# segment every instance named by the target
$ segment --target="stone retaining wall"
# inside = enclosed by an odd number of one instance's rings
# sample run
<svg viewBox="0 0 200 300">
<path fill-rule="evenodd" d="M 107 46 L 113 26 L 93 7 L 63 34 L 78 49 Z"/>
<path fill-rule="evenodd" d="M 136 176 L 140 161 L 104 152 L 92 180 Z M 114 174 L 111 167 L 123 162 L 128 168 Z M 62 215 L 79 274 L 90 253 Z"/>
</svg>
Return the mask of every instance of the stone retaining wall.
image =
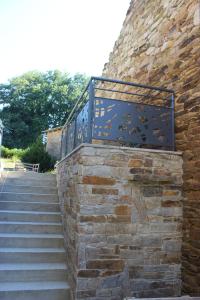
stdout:
<svg viewBox="0 0 200 300">
<path fill-rule="evenodd" d="M 75 299 L 101 300 L 120 300 L 127 296 L 144 297 L 179 296 L 181 287 L 180 273 L 181 266 L 180 262 L 182 233 L 182 198 L 181 194 L 182 178 L 182 159 L 179 153 L 154 150 L 145 150 L 113 146 L 91 145 L 82 145 L 60 162 L 57 166 L 57 173 L 59 197 L 63 219 L 65 240 L 69 270 L 70 283 L 74 292 Z"/>
<path fill-rule="evenodd" d="M 200 54 L 200 0 L 132 0 L 119 37 L 110 56 L 109 61 L 105 66 L 102 76 L 157 86 L 162 86 L 174 89 L 176 94 L 175 116 L 176 122 L 176 143 L 177 149 L 183 151 L 184 189 L 184 236 L 182 265 L 183 267 L 183 292 L 195 296 L 200 295 L 200 212 Z"/>
</svg>

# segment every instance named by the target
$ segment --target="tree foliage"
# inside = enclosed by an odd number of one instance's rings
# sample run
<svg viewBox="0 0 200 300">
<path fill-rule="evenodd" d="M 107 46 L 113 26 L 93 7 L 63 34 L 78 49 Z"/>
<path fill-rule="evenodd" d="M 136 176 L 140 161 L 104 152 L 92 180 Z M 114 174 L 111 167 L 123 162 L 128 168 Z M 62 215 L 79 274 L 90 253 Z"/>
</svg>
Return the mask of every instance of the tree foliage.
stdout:
<svg viewBox="0 0 200 300">
<path fill-rule="evenodd" d="M 43 145 L 41 136 L 39 136 L 35 142 L 29 147 L 25 150 L 22 156 L 22 161 L 26 163 L 30 163 L 35 164 L 39 163 L 40 164 L 39 169 L 40 172 L 45 172 L 54 168 L 54 165 L 56 161 L 54 158 L 49 155 L 45 149 L 45 146 Z"/>
<path fill-rule="evenodd" d="M 24 155 L 27 150 L 28 149 L 20 149 L 14 148 L 10 149 L 3 146 L 0 147 L 1 153 L 1 157 L 6 158 L 17 159 L 21 159 L 23 155 Z"/>
<path fill-rule="evenodd" d="M 5 84 L 0 84 L 0 119 L 2 119 L 4 126 L 4 133 L 3 144 L 8 147 L 25 148 L 34 142 L 43 130 L 63 125 L 67 117 L 86 84 L 87 79 L 84 75 L 78 74 L 74 76 L 68 76 L 70 75 L 59 71 L 49 71 L 45 73 L 35 71 L 33 72 L 29 72 L 19 77 L 14 78 Z"/>
</svg>

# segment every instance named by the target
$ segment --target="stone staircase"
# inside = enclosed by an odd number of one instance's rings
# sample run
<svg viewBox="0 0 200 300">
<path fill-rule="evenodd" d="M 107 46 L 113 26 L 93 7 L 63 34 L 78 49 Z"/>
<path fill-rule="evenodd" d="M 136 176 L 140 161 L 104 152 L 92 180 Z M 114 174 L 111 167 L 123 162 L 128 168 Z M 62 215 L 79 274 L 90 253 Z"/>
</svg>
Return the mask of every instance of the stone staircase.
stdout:
<svg viewBox="0 0 200 300">
<path fill-rule="evenodd" d="M 65 259 L 65 254 L 63 233 L 61 219 L 61 215 L 58 200 L 55 175 L 51 174 L 42 174 L 31 172 L 4 172 L 3 176 L 0 180 L 0 299 L 5 300 L 67 300 L 71 299 L 69 286 L 67 282 L 67 269 Z"/>
</svg>

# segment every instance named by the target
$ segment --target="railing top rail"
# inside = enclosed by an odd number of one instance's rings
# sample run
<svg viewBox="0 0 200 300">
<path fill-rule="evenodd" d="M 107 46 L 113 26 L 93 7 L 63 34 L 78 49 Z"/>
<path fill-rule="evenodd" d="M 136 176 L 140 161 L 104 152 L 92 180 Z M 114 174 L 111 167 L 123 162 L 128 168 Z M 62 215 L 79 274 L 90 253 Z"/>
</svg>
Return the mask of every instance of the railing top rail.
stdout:
<svg viewBox="0 0 200 300">
<path fill-rule="evenodd" d="M 39 166 L 39 164 L 34 164 L 21 162 L 16 162 L 15 164 L 23 165 L 34 166 Z"/>
<path fill-rule="evenodd" d="M 109 92 L 118 93 L 129 95 L 142 97 L 145 98 L 161 99 L 161 97 L 157 96 L 152 95 L 154 96 L 152 96 L 148 94 L 143 94 L 137 93 L 127 92 L 114 89 L 99 88 L 95 87 L 96 90 L 100 90 Z M 162 100 L 169 100 L 169 98 L 162 97 Z M 120 101 L 125 101 L 123 100 L 117 100 Z"/>
<path fill-rule="evenodd" d="M 119 80 L 107 78 L 101 77 L 91 77 L 90 81 L 93 80 L 109 82 L 114 83 L 127 85 L 132 86 L 148 89 L 153 90 L 161 91 L 163 92 L 174 93 L 174 90 L 165 88 L 152 86 L 148 85 L 139 84 L 134 82 L 130 82 Z"/>
</svg>

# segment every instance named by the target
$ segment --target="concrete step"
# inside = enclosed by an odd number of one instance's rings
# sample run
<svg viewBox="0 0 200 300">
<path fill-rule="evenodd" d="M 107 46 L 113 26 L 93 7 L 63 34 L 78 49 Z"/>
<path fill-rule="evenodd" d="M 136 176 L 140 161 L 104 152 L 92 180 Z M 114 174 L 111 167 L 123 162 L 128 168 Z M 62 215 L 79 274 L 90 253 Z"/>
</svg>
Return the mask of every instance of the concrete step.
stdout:
<svg viewBox="0 0 200 300">
<path fill-rule="evenodd" d="M 20 211 L 0 210 L 0 221 L 14 221 L 29 222 L 27 221 L 34 222 L 61 222 L 61 216 L 60 212 L 43 212 L 35 211 L 37 212 L 31 211 Z"/>
<path fill-rule="evenodd" d="M 0 263 L 48 263 L 55 262 L 60 263 L 65 261 L 65 249 L 63 248 L 12 248 L 0 248 Z"/>
<path fill-rule="evenodd" d="M 45 234 L 51 233 L 49 234 L 58 233 L 62 233 L 62 223 L 38 222 L 16 222 L 0 221 L 0 233 L 47 233 Z"/>
<path fill-rule="evenodd" d="M 57 195 L 57 189 L 56 187 L 46 186 L 38 186 L 28 185 L 30 186 L 24 185 L 20 185 L 4 184 L 0 184 L 0 192 L 7 192 L 24 193 L 29 193 L 48 194 L 52 194 Z"/>
<path fill-rule="evenodd" d="M 13 171 L 15 171 L 15 168 L 13 167 L 4 167 L 4 172 Z"/>
<path fill-rule="evenodd" d="M 5 300 L 61 300 L 70 300 L 70 291 L 68 283 L 64 281 L 57 281 L 59 282 L 53 281 L 38 281 L 36 282 L 5 282 L 0 284 L 0 299 Z"/>
<path fill-rule="evenodd" d="M 58 204 L 58 198 L 57 194 L 48 194 L 30 193 L 24 193 L 6 192 L 0 192 L 0 201 L 16 201 L 35 202 L 40 202 L 38 201 L 45 202 L 52 202 L 50 203 L 57 202 Z"/>
<path fill-rule="evenodd" d="M 26 263 L 8 264 L 4 263 L 0 264 L 0 282 L 23 281 L 27 281 L 25 282 L 32 281 L 67 281 L 68 275 L 67 271 L 67 267 L 65 263 L 32 263 L 24 264 Z"/>
<path fill-rule="evenodd" d="M 67 280 L 66 254 L 64 247 L 64 238 L 62 232 L 62 227 L 60 209 L 57 195 L 55 175 L 39 174 L 28 172 L 8 172 L 8 178 L 0 183 L 0 299 L 5 300 L 71 300 L 71 294 Z"/>
<path fill-rule="evenodd" d="M 11 178 L 13 177 L 4 179 L 5 183 L 6 184 L 11 185 L 15 185 L 32 186 L 41 186 L 52 187 L 56 187 L 56 180 L 49 179 L 43 178 L 42 180 L 38 178 L 31 178 L 27 177 L 26 179 L 22 178 Z M 0 181 L 3 182 L 3 180 Z"/>
<path fill-rule="evenodd" d="M 23 234 L 15 233 L 17 234 L 4 233 L 0 233 L 0 247 L 3 248 L 49 248 L 57 248 L 62 247 L 64 246 L 64 242 L 63 235 L 59 234 Z"/>
<path fill-rule="evenodd" d="M 40 202 L 28 202 L 28 199 L 27 202 L 23 201 L 2 201 L 1 199 L 0 204 L 0 210 L 15 210 L 20 211 L 18 210 L 25 211 L 41 211 L 43 212 L 48 211 L 55 212 L 59 212 L 60 210 L 59 204 L 55 203 L 47 202 L 38 201 Z"/>
<path fill-rule="evenodd" d="M 56 175 L 55 174 L 47 173 L 40 173 L 29 171 L 26 172 L 22 171 L 11 171 L 13 172 L 6 171 L 4 172 L 3 170 L 2 175 L 3 177 L 10 178 L 14 178 L 25 179 L 25 180 L 29 178 L 30 179 L 35 179 L 50 180 L 54 180 L 56 179 Z"/>
</svg>

